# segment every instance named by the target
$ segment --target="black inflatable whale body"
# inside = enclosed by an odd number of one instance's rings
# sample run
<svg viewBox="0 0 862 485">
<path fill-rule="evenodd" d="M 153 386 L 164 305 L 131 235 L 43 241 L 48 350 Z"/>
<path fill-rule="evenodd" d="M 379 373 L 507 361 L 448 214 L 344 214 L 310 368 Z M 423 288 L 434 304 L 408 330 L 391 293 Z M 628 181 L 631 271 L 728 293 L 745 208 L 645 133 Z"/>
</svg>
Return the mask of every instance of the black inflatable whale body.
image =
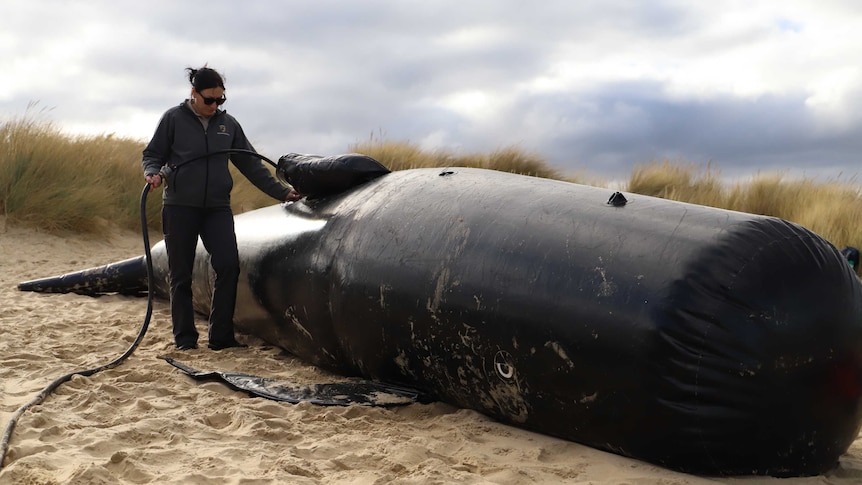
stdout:
<svg viewBox="0 0 862 485">
<path fill-rule="evenodd" d="M 779 476 L 814 475 L 831 469 L 858 434 L 862 420 L 862 287 L 838 251 L 822 238 L 797 225 L 782 220 L 634 195 L 608 200 L 609 190 L 487 170 L 455 168 L 396 171 L 336 194 L 260 209 L 235 218 L 243 268 L 235 318 L 238 327 L 317 365 L 344 373 L 417 389 L 456 406 L 470 408 L 515 425 L 686 472 L 717 475 L 761 474 Z M 20 284 L 24 291 L 142 291 L 141 258 L 90 271 L 87 278 L 96 290 L 84 288 L 79 273 Z M 212 277 L 206 254 L 199 246 L 194 295 L 197 310 L 208 312 Z M 159 293 L 167 295 L 166 259 L 163 242 L 153 248 Z"/>
</svg>

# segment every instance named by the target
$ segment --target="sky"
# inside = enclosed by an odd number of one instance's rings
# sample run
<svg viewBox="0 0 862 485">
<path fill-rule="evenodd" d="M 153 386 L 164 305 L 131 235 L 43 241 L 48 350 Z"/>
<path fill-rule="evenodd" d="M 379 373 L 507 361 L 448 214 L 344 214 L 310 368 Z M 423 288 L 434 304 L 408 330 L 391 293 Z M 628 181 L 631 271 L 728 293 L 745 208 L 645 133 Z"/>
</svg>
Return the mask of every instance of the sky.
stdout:
<svg viewBox="0 0 862 485">
<path fill-rule="evenodd" d="M 287 153 L 341 154 L 370 139 L 414 144 L 424 149 L 464 153 L 486 153 L 513 146 L 536 155 L 564 173 L 583 173 L 610 179 L 627 177 L 637 165 L 660 160 L 711 167 L 726 177 L 740 179 L 771 172 L 833 180 L 855 180 L 862 167 L 862 2 L 851 0 L 720 1 L 682 0 L 469 0 L 342 0 L 242 1 L 0 0 L 4 20 L 0 35 L 0 122 L 27 117 L 48 121 L 71 135 L 115 135 L 148 141 L 164 111 L 184 100 L 191 90 L 183 68 L 207 65 L 224 73 L 228 102 L 222 107 L 239 120 L 257 150 L 273 159 Z"/>
</svg>

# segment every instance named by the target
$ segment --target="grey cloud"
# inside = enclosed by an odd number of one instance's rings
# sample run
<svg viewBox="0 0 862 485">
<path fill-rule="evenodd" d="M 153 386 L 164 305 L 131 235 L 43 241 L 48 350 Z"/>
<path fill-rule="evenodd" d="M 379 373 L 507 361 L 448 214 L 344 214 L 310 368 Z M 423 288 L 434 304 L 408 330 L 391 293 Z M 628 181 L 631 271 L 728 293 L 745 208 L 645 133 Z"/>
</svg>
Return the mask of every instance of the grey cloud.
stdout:
<svg viewBox="0 0 862 485">
<path fill-rule="evenodd" d="M 523 109 L 534 119 L 545 120 L 542 128 L 533 132 L 536 141 L 555 163 L 563 167 L 586 168 L 621 176 L 629 172 L 636 163 L 665 158 L 701 163 L 712 161 L 724 172 L 735 175 L 750 172 L 752 167 L 774 170 L 792 169 L 817 173 L 818 168 L 851 164 L 862 145 L 854 130 L 824 133 L 805 104 L 805 95 L 765 96 L 750 100 L 728 97 L 681 100 L 666 97 L 660 84 L 646 83 L 608 86 L 594 92 L 527 100 Z"/>
<path fill-rule="evenodd" d="M 189 94 L 183 68 L 208 62 L 226 74 L 229 101 L 225 108 L 238 117 L 257 147 L 271 156 L 288 151 L 337 152 L 377 131 L 392 140 L 420 141 L 433 134 L 448 147 L 477 152 L 514 144 L 537 153 L 565 170 L 583 169 L 615 177 L 627 175 L 634 164 L 663 157 L 700 162 L 712 160 L 725 172 L 745 173 L 753 168 L 792 168 L 824 170 L 855 166 L 859 118 L 852 116 L 836 127 L 811 114 L 802 91 L 749 99 L 724 95 L 701 99 L 668 96 L 665 81 L 645 79 L 637 82 L 600 81 L 604 73 L 595 73 L 596 84 L 536 94 L 523 89 L 534 79 L 551 74 L 560 62 L 593 62 L 611 58 L 650 65 L 650 50 L 684 69 L 690 55 L 700 58 L 757 44 L 774 26 L 757 24 L 716 37 L 710 29 L 712 6 L 630 0 L 552 1 L 540 2 L 478 0 L 474 2 L 367 1 L 225 2 L 192 3 L 152 0 L 148 2 L 73 1 L 61 3 L 29 2 L 11 12 L 8 21 L 19 51 L 4 51 L 0 65 L 12 70 L 16 59 L 44 63 L 46 75 L 59 78 L 51 85 L 30 84 L 0 95 L 0 109 L 5 114 L 19 115 L 30 101 L 39 100 L 62 123 L 102 123 L 107 133 L 133 111 L 153 119 L 138 135 L 147 138 L 162 112 Z M 503 98 L 493 117 L 473 118 L 445 108 L 441 101 L 454 93 L 473 90 L 500 94 Z M 58 49 L 95 33 L 102 36 L 69 59 L 57 54 Z M 491 34 L 475 43 L 445 41 L 472 31 Z M 806 19 L 776 18 L 776 26 L 791 21 L 804 33 Z M 862 95 L 844 99 L 849 109 L 862 104 Z"/>
</svg>

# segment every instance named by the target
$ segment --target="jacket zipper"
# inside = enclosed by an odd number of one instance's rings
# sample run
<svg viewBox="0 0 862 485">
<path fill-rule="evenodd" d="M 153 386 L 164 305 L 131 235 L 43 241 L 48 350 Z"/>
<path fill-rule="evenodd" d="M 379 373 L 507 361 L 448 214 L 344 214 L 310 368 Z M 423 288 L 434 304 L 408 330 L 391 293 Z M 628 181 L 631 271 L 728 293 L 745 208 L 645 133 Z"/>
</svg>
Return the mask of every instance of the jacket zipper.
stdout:
<svg viewBox="0 0 862 485">
<path fill-rule="evenodd" d="M 202 203 L 203 207 L 208 207 L 207 203 L 208 195 L 208 183 L 210 163 L 209 162 L 209 155 L 204 160 L 206 167 L 204 189 L 204 195 Z M 205 142 L 205 153 L 209 153 L 209 148 L 208 129 L 205 128 L 203 131 Z"/>
<path fill-rule="evenodd" d="M 207 203 L 208 201 L 209 176 L 210 168 L 210 158 L 208 155 L 205 159 L 206 166 L 205 179 L 204 194 L 203 207 L 209 207 Z M 223 115 L 223 111 L 218 111 L 208 120 L 207 127 L 203 130 L 205 141 L 205 145 L 206 153 L 210 152 L 209 144 L 208 129 L 216 119 L 221 117 Z"/>
</svg>

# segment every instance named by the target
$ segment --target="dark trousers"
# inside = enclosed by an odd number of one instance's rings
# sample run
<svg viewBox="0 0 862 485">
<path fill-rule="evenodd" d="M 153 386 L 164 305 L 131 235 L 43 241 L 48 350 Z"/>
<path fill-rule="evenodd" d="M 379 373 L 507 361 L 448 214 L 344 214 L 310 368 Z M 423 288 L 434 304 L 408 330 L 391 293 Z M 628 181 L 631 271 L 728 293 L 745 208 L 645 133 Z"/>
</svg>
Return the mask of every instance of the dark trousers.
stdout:
<svg viewBox="0 0 862 485">
<path fill-rule="evenodd" d="M 198 333 L 195 327 L 192 294 L 192 277 L 198 236 L 211 257 L 211 263 L 215 276 L 208 330 L 209 343 L 221 344 L 235 341 L 233 319 L 239 273 L 239 262 L 233 217 L 230 207 L 202 208 L 172 205 L 165 205 L 162 209 L 162 223 L 168 257 L 170 278 L 170 303 L 174 337 L 176 345 L 197 344 Z"/>
</svg>

